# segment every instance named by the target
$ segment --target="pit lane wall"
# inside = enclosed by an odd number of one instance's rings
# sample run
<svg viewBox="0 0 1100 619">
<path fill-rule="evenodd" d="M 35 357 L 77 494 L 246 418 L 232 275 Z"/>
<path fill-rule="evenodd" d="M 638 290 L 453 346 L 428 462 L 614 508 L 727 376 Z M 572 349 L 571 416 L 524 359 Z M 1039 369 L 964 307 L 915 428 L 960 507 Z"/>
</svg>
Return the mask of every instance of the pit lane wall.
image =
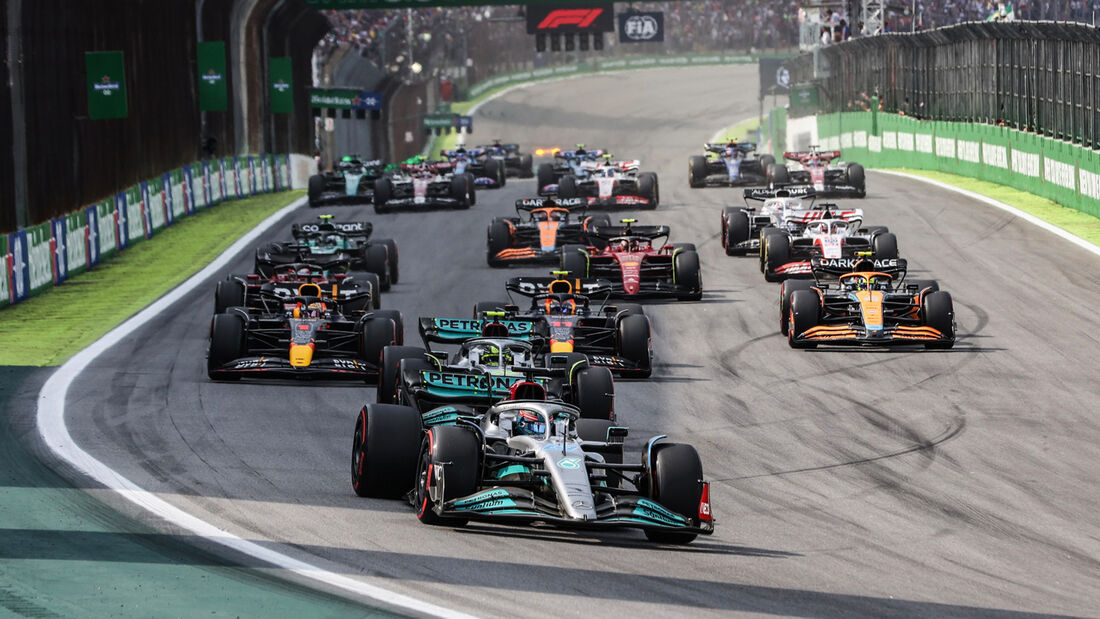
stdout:
<svg viewBox="0 0 1100 619">
<path fill-rule="evenodd" d="M 960 122 L 920 120 L 910 117 L 878 112 L 842 112 L 792 119 L 787 121 L 787 143 L 793 149 L 803 149 L 813 142 L 825 150 L 842 150 L 844 160 L 860 162 L 866 167 L 936 170 L 975 178 L 1011 187 L 1050 199 L 1065 206 L 1100 218 L 1100 151 L 1006 127 Z"/>
<path fill-rule="evenodd" d="M 0 236 L 0 308 L 22 301 L 52 285 L 61 284 L 69 277 L 95 265 L 108 256 L 149 238 L 179 219 L 224 202 L 291 188 L 291 157 L 287 155 L 257 155 L 204 160 L 170 171 L 126 189 L 100 202 L 38 225 Z"/>
</svg>

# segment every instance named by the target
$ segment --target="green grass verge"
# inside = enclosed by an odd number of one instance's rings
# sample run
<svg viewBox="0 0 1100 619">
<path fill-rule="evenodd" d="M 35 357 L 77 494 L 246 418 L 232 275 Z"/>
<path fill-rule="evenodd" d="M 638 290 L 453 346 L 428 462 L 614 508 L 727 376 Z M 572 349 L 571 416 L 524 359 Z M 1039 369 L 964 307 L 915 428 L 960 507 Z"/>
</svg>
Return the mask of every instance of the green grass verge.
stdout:
<svg viewBox="0 0 1100 619">
<path fill-rule="evenodd" d="M 444 149 L 454 149 L 457 145 L 457 141 L 460 134 L 456 132 L 434 136 L 428 151 L 428 157 L 434 159 L 439 157 L 439 152 Z M 456 114 L 465 115 L 478 102 L 484 99 L 493 93 L 486 93 L 474 100 L 454 103 L 451 104 L 451 111 Z M 468 142 L 467 145 L 472 145 L 472 142 Z"/>
<path fill-rule="evenodd" d="M 0 365 L 45 366 L 58 365 L 207 265 L 235 241 L 273 213 L 303 195 L 304 191 L 293 191 L 228 202 L 183 219 L 158 233 L 155 237 L 115 254 L 99 265 L 22 303 L 0 310 Z"/>
<path fill-rule="evenodd" d="M 726 128 L 717 141 L 720 142 L 732 140 L 744 140 L 749 132 L 756 132 L 766 117 L 754 118 L 746 120 Z"/>
<path fill-rule="evenodd" d="M 1061 228 L 1095 245 L 1100 246 L 1100 218 L 1082 212 L 1059 204 L 1051 200 L 1013 188 L 967 177 L 936 171 L 901 168 L 896 171 L 923 177 L 938 181 L 977 193 L 1012 206 Z"/>
</svg>

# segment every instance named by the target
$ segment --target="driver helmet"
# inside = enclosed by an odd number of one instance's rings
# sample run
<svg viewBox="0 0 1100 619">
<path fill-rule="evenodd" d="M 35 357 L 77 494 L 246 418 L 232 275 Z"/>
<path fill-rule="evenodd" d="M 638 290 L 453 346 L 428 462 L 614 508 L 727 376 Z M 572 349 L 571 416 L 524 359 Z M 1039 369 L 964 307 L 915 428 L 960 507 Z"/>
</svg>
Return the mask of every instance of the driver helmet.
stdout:
<svg viewBox="0 0 1100 619">
<path fill-rule="evenodd" d="M 575 150 L 575 154 L 580 155 L 584 155 L 588 153 L 585 149 L 585 145 L 582 143 L 578 143 Z"/>
<path fill-rule="evenodd" d="M 327 305 L 322 302 L 313 302 L 308 305 L 306 309 L 306 315 L 310 318 L 320 318 L 327 309 Z"/>
<path fill-rule="evenodd" d="M 620 251 L 628 251 L 630 245 L 627 240 L 623 239 L 623 240 L 618 241 L 616 249 Z"/>
<path fill-rule="evenodd" d="M 535 435 L 540 436 L 545 434 L 546 430 L 546 424 L 543 418 L 536 412 L 525 410 L 519 410 L 513 423 L 513 433 L 519 435 Z"/>
<path fill-rule="evenodd" d="M 513 363 L 513 354 L 507 349 L 503 350 L 497 346 L 492 344 L 487 344 L 478 351 L 478 356 L 477 363 L 483 366 L 495 368 L 500 367 L 507 367 Z"/>
<path fill-rule="evenodd" d="M 830 233 L 835 234 L 839 234 L 843 232 L 847 229 L 847 225 L 843 222 L 839 221 L 833 221 L 830 226 Z"/>
<path fill-rule="evenodd" d="M 822 234 L 829 234 L 829 224 L 826 222 L 817 222 L 812 225 L 811 232 Z"/>
</svg>

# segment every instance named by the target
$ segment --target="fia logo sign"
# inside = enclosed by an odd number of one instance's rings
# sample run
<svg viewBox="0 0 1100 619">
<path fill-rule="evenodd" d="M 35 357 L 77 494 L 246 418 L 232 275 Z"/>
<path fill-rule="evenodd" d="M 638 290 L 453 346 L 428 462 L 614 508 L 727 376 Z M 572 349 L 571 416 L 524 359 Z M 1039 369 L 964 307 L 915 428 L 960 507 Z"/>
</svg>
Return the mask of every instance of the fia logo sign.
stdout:
<svg viewBox="0 0 1100 619">
<path fill-rule="evenodd" d="M 637 41 L 647 41 L 655 38 L 660 32 L 660 27 L 656 19 L 650 15 L 633 15 L 626 18 L 624 25 L 624 32 L 627 38 Z"/>
</svg>

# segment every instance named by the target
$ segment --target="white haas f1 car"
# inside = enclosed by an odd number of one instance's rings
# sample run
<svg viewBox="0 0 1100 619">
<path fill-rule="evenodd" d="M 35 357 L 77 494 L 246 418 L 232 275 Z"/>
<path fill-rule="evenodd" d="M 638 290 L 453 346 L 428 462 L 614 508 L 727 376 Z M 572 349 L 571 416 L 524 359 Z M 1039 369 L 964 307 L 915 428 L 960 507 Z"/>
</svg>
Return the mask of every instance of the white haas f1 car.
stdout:
<svg viewBox="0 0 1100 619">
<path fill-rule="evenodd" d="M 536 397 L 543 392 L 536 384 L 519 382 L 513 390 L 515 395 L 479 413 L 463 406 L 444 406 L 421 415 L 417 408 L 369 403 L 358 415 L 354 429 L 351 465 L 353 490 L 361 497 L 407 498 L 421 522 L 432 525 L 463 526 L 470 520 L 506 524 L 543 524 L 572 529 L 640 528 L 650 540 L 660 543 L 690 543 L 698 534 L 712 535 L 714 528 L 709 492 L 698 453 L 691 445 L 667 442 L 659 435 L 646 442 L 640 458 L 624 463 L 623 442 L 629 431 L 606 420 L 580 418 L 580 410 L 567 404 Z"/>
<path fill-rule="evenodd" d="M 613 207 L 617 206 L 638 207 L 653 209 L 659 205 L 659 190 L 656 172 L 638 172 L 639 160 L 621 161 L 613 161 L 609 159 L 610 155 L 605 155 L 605 160 L 590 170 L 587 176 L 581 177 L 570 174 L 562 177 L 558 184 L 557 193 L 560 198 L 584 197 L 588 199 L 588 207 Z"/>
<path fill-rule="evenodd" d="M 790 278 L 813 278 L 812 263 L 813 258 L 839 259 L 867 255 L 880 259 L 898 259 L 897 237 L 884 226 L 862 227 L 863 213 L 861 209 L 843 210 L 829 210 L 836 206 L 825 204 L 824 208 L 787 214 L 782 226 L 764 229 L 762 236 L 761 268 L 767 281 L 778 282 Z"/>
<path fill-rule="evenodd" d="M 786 214 L 814 208 L 813 193 L 806 186 L 778 189 L 760 188 L 744 189 L 745 207 L 724 207 L 721 218 L 721 238 L 723 247 L 727 255 L 743 255 L 748 252 L 760 249 L 761 231 L 767 228 L 781 225 Z M 759 202 L 761 206 L 756 206 L 754 202 Z M 803 198 L 809 198 L 808 202 Z"/>
<path fill-rule="evenodd" d="M 864 198 L 866 193 L 864 168 L 856 162 L 833 162 L 841 157 L 841 151 L 819 151 L 816 146 L 811 146 L 809 151 L 784 152 L 783 157 L 792 163 L 786 164 L 777 163 L 770 166 L 768 175 L 771 186 L 801 185 L 809 186 L 818 197 L 834 197 Z"/>
</svg>

